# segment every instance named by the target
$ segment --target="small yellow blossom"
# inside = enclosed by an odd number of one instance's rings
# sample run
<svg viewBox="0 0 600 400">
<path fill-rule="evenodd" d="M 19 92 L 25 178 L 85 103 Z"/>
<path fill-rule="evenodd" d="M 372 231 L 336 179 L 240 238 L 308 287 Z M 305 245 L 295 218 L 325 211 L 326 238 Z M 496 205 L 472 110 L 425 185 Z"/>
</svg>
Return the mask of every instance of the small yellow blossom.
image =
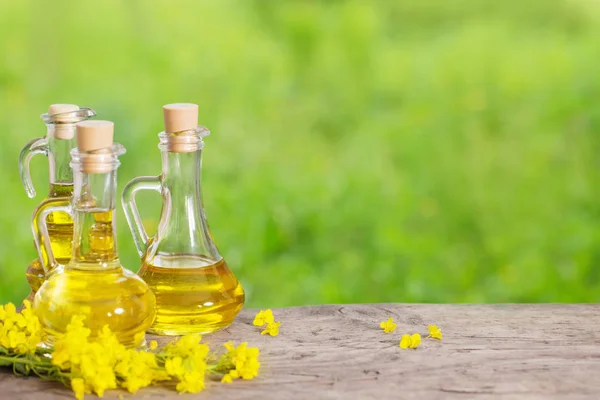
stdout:
<svg viewBox="0 0 600 400">
<path fill-rule="evenodd" d="M 226 375 L 225 374 L 221 380 L 222 383 L 232 383 L 233 381 L 231 375 L 227 374 Z"/>
<path fill-rule="evenodd" d="M 115 366 L 115 371 L 122 381 L 121 386 L 126 389 L 131 393 L 135 393 L 140 389 L 148 386 L 155 382 L 169 379 L 169 375 L 163 372 L 159 369 L 155 354 L 147 351 L 138 351 L 129 349 Z"/>
<path fill-rule="evenodd" d="M 200 370 L 195 370 L 191 372 L 186 372 L 183 376 L 179 378 L 180 382 L 176 386 L 176 390 L 180 393 L 197 393 L 203 390 L 205 386 L 204 383 L 204 369 Z"/>
<path fill-rule="evenodd" d="M 86 345 L 91 332 L 88 328 L 85 328 L 83 322 L 86 317 L 80 316 L 72 316 L 70 323 L 67 327 L 67 331 L 65 335 L 57 340 L 55 344 L 52 360 L 52 363 L 64 370 L 70 368 L 71 364 L 79 365 L 82 355 L 87 347 Z"/>
<path fill-rule="evenodd" d="M 103 396 L 105 391 L 109 389 L 115 389 L 117 386 L 117 380 L 114 369 L 114 360 L 110 359 L 111 355 L 97 342 L 91 342 L 86 346 L 84 354 L 81 357 L 79 365 L 71 365 L 71 371 L 81 375 L 83 379 L 87 389 L 101 397 Z"/>
<path fill-rule="evenodd" d="M 144 331 L 140 331 L 134 335 L 134 342 L 136 346 L 140 346 L 144 344 L 145 342 L 145 333 Z"/>
<path fill-rule="evenodd" d="M 259 350 L 258 348 L 248 347 L 246 341 L 235 347 L 232 342 L 228 342 L 223 345 L 228 350 L 221 358 L 217 367 L 217 370 L 227 372 L 225 376 L 223 377 L 222 382 L 229 383 L 230 380 L 241 378 L 246 380 L 250 380 L 257 376 L 261 364 L 258 362 Z"/>
<path fill-rule="evenodd" d="M 0 306 L 0 345 L 7 350 L 16 352 L 18 354 L 30 354 L 35 352 L 38 344 L 42 341 L 43 332 L 39 320 L 32 310 L 30 301 L 24 300 L 24 308 L 21 313 L 17 313 L 16 308 L 13 303 L 9 303 L 4 306 Z"/>
<path fill-rule="evenodd" d="M 279 327 L 281 324 L 281 322 L 271 322 L 273 323 L 269 323 L 261 333 L 261 335 L 263 335 L 267 334 L 271 336 L 277 336 L 279 333 Z"/>
<path fill-rule="evenodd" d="M 67 330 L 66 334 L 58 339 L 55 344 L 55 350 L 53 354 L 52 363 L 65 371 L 70 370 L 70 373 L 82 378 L 85 393 L 95 393 L 101 398 L 107 389 L 113 389 L 117 387 L 117 377 L 115 376 L 114 365 L 117 359 L 124 353 L 125 349 L 106 325 L 99 334 L 97 341 L 92 342 L 88 340 L 91 331 L 83 325 L 84 316 L 73 316 Z M 73 389 L 80 389 L 81 384 L 78 380 Z"/>
<path fill-rule="evenodd" d="M 440 329 L 435 325 L 429 325 L 428 328 L 430 333 L 429 337 L 441 340 L 442 338 L 442 333 Z"/>
<path fill-rule="evenodd" d="M 75 394 L 76 398 L 79 400 L 84 400 L 85 390 L 84 380 L 80 378 L 74 378 L 76 379 L 72 379 L 71 384 L 72 389 Z"/>
<path fill-rule="evenodd" d="M 202 336 L 198 334 L 190 334 L 181 337 L 169 343 L 165 348 L 166 351 L 176 355 L 185 356 L 199 356 L 203 357 L 207 355 L 209 351 L 208 345 L 201 343 Z"/>
<path fill-rule="evenodd" d="M 175 356 L 177 357 L 170 358 L 166 360 L 165 364 L 165 368 L 168 374 L 172 376 L 175 376 L 182 375 L 185 371 L 183 367 L 183 362 L 181 357 Z"/>
<path fill-rule="evenodd" d="M 235 350 L 235 346 L 233 342 L 231 341 L 229 341 L 225 343 L 224 342 L 223 347 L 225 347 L 228 352 L 233 352 Z"/>
<path fill-rule="evenodd" d="M 107 364 L 112 365 L 118 360 L 122 358 L 125 354 L 127 350 L 125 346 L 121 344 L 116 336 L 110 329 L 108 325 L 104 325 L 98 336 L 96 340 L 105 354 L 103 355 L 106 359 Z"/>
<path fill-rule="evenodd" d="M 387 321 L 384 321 L 380 323 L 380 327 L 384 330 L 385 333 L 389 333 L 394 332 L 397 326 L 397 324 L 393 322 L 393 318 L 390 317 Z"/>
<path fill-rule="evenodd" d="M 158 348 L 158 344 L 156 340 L 151 340 L 149 345 L 149 349 L 152 350 L 152 351 L 157 349 Z"/>
<path fill-rule="evenodd" d="M 210 351 L 209 347 L 205 343 L 201 343 L 201 336 L 196 334 L 191 335 L 186 335 L 168 344 L 163 350 L 171 356 L 165 362 L 165 368 L 168 375 L 175 378 L 179 381 L 176 386 L 176 390 L 180 393 L 197 393 L 204 389 L 204 380 L 206 368 L 206 359 Z"/>
<path fill-rule="evenodd" d="M 413 334 L 414 335 L 404 334 L 402 337 L 399 346 L 400 348 L 405 349 L 410 348 L 415 349 L 420 345 L 421 341 L 421 335 L 417 333 Z"/>
<path fill-rule="evenodd" d="M 264 310 L 260 310 L 258 314 L 255 317 L 253 323 L 254 326 L 262 326 L 266 324 L 270 324 L 274 322 L 274 316 L 271 309 L 268 309 Z"/>
</svg>

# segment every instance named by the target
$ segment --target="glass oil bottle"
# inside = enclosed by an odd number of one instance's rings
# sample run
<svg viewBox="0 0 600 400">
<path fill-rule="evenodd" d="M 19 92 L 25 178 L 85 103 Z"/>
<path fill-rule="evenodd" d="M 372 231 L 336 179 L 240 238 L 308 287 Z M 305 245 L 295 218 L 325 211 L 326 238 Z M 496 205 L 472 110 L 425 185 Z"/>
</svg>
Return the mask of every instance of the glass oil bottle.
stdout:
<svg viewBox="0 0 600 400">
<path fill-rule="evenodd" d="M 155 177 L 138 177 L 127 184 L 123 192 L 122 203 L 135 243 L 142 260 L 142 266 L 138 273 L 148 284 L 156 295 L 157 303 L 157 317 L 149 332 L 165 335 L 178 335 L 192 333 L 209 333 L 230 325 L 243 306 L 245 298 L 243 289 L 214 244 L 206 219 L 201 194 L 201 152 L 204 144 L 202 138 L 210 133 L 205 127 L 198 127 L 198 106 L 194 104 L 172 104 L 164 106 L 165 131 L 159 134 L 159 148 L 162 154 L 162 174 Z M 149 238 L 143 226 L 135 201 L 135 194 L 140 190 L 153 190 L 162 193 L 163 204 L 156 236 Z"/>
<path fill-rule="evenodd" d="M 45 208 L 53 205 L 65 198 L 71 198 L 73 191 L 73 176 L 70 164 L 70 152 L 75 146 L 75 124 L 95 116 L 95 112 L 88 108 L 83 108 L 70 104 L 54 104 L 49 107 L 48 112 L 40 116 L 47 126 L 47 136 L 30 141 L 21 151 L 19 159 L 19 168 L 22 182 L 27 194 L 31 198 L 35 197 L 36 193 L 31 180 L 29 164 L 32 157 L 37 154 L 47 155 L 49 162 L 49 193 L 45 200 L 36 208 L 35 213 L 43 212 Z M 63 263 L 68 262 L 71 256 L 71 245 L 73 230 L 73 222 L 70 216 L 62 211 L 48 214 L 47 221 L 50 241 L 53 252 L 58 262 Z M 44 260 L 37 258 L 28 265 L 26 272 L 26 277 L 31 289 L 28 299 L 33 302 L 33 297 L 45 279 L 46 271 L 42 268 L 43 260 L 47 264 L 47 256 L 45 250 L 40 256 Z"/>
<path fill-rule="evenodd" d="M 49 207 L 35 217 L 32 224 L 37 247 L 41 257 L 45 250 L 48 255 L 50 273 L 34 298 L 34 308 L 47 335 L 47 344 L 51 345 L 55 338 L 64 334 L 73 315 L 83 315 L 85 325 L 91 329 L 93 338 L 106 324 L 115 333 L 121 343 L 134 348 L 144 344 L 145 331 L 151 326 L 155 315 L 155 297 L 145 282 L 136 275 L 121 266 L 117 252 L 115 212 L 117 180 L 116 171 L 119 165 L 118 156 L 126 151 L 119 143 L 113 143 L 113 123 L 108 121 L 88 121 L 77 124 L 77 148 L 71 152 L 74 177 L 74 189 L 72 201 L 63 200 L 63 204 Z M 50 245 L 49 228 L 46 218 L 51 212 L 65 212 L 73 217 L 72 253 L 69 263 L 58 267 Z"/>
</svg>

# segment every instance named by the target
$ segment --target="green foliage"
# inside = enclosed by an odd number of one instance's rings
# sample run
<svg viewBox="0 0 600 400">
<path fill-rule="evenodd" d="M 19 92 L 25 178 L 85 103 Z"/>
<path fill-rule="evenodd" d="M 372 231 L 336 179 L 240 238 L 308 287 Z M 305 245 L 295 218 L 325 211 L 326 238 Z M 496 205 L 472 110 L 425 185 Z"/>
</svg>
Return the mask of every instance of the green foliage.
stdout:
<svg viewBox="0 0 600 400">
<path fill-rule="evenodd" d="M 587 1 L 405 1 L 169 2 L 0 2 L 0 130 L 3 134 L 0 158 L 4 194 L 0 199 L 0 302 L 18 301 L 28 292 L 23 273 L 34 253 L 29 225 L 30 214 L 42 197 L 28 201 L 18 179 L 16 159 L 22 145 L 45 131 L 38 117 L 50 103 L 67 102 L 94 107 L 102 118 L 116 121 L 116 137 L 128 149 L 119 172 L 120 187 L 135 176 L 157 174 L 161 168 L 156 135 L 162 128 L 161 104 L 192 101 L 200 105 L 200 120 L 214 132 L 206 140 L 203 177 L 205 206 L 218 246 L 246 289 L 250 306 L 278 306 L 341 302 L 414 302 L 597 301 L 600 290 L 600 135 L 600 76 L 597 65 L 600 48 L 600 6 Z M 135 271 L 140 264 L 120 209 L 119 244 L 123 264 Z M 140 198 L 149 226 L 156 225 L 160 199 L 150 193 Z M 32 162 L 39 192 L 47 180 L 43 157 Z"/>
</svg>

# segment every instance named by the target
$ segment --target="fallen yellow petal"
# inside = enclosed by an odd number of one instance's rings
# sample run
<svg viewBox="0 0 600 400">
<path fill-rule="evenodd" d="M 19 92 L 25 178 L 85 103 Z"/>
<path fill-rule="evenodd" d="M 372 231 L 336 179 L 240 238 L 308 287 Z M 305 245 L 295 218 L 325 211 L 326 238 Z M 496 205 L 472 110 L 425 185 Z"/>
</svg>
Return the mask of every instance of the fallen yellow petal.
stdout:
<svg viewBox="0 0 600 400">
<path fill-rule="evenodd" d="M 76 398 L 79 400 L 84 400 L 85 390 L 84 380 L 80 378 L 75 378 L 71 380 L 71 385 L 72 389 L 75 394 Z"/>
<path fill-rule="evenodd" d="M 410 348 L 416 349 L 420 344 L 421 342 L 421 335 L 417 333 L 414 333 L 410 338 Z"/>
<path fill-rule="evenodd" d="M 397 324 L 396 325 L 393 321 L 393 318 L 390 317 L 387 321 L 384 321 L 380 323 L 380 327 L 384 330 L 385 333 L 390 333 L 395 331 Z"/>
<path fill-rule="evenodd" d="M 435 325 L 429 325 L 428 328 L 430 333 L 430 337 L 441 340 L 442 338 L 442 333 L 440 329 Z"/>
<path fill-rule="evenodd" d="M 261 335 L 269 334 L 271 336 L 277 336 L 279 333 L 279 327 L 281 324 L 281 322 L 273 322 L 268 324 L 266 328 L 261 332 Z"/>
<path fill-rule="evenodd" d="M 267 309 L 265 310 L 260 310 L 255 317 L 253 323 L 254 326 L 262 326 L 266 324 L 270 324 L 274 322 L 274 316 L 271 309 Z"/>
<path fill-rule="evenodd" d="M 407 334 L 403 334 L 400 342 L 399 345 L 400 348 L 405 349 L 409 348 L 411 343 L 411 339 L 410 335 Z"/>
</svg>

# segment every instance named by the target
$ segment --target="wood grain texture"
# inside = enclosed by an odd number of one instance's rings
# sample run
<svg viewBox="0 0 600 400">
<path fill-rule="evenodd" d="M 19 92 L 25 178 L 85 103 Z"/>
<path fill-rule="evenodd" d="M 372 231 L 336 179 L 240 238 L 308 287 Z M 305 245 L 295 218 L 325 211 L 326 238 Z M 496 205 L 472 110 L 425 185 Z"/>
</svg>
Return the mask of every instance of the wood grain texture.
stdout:
<svg viewBox="0 0 600 400">
<path fill-rule="evenodd" d="M 151 399 L 342 399 L 600 399 L 600 305 L 427 305 L 377 304 L 373 305 L 331 305 L 274 309 L 276 319 L 282 321 L 281 332 L 277 337 L 261 336 L 251 322 L 257 310 L 244 310 L 233 325 L 224 331 L 204 337 L 206 341 L 218 346 L 228 340 L 245 341 L 261 348 L 261 375 L 254 381 L 237 381 L 230 385 L 209 382 L 205 391 L 196 395 L 181 396 L 167 390 L 153 388 L 140 391 L 134 398 Z M 58 385 L 33 378 L 19 378 L 5 372 L 0 374 L 0 399 L 72 399 L 72 393 Z M 418 350 L 403 350 L 398 347 L 400 334 L 418 332 L 426 336 L 429 323 L 436 323 L 443 331 L 444 341 L 426 339 Z M 396 332 L 385 335 L 379 327 L 379 322 L 391 316 L 399 323 Z M 121 392 L 107 392 L 106 398 L 117 397 Z M 134 397 L 125 393 L 124 398 Z"/>
</svg>

